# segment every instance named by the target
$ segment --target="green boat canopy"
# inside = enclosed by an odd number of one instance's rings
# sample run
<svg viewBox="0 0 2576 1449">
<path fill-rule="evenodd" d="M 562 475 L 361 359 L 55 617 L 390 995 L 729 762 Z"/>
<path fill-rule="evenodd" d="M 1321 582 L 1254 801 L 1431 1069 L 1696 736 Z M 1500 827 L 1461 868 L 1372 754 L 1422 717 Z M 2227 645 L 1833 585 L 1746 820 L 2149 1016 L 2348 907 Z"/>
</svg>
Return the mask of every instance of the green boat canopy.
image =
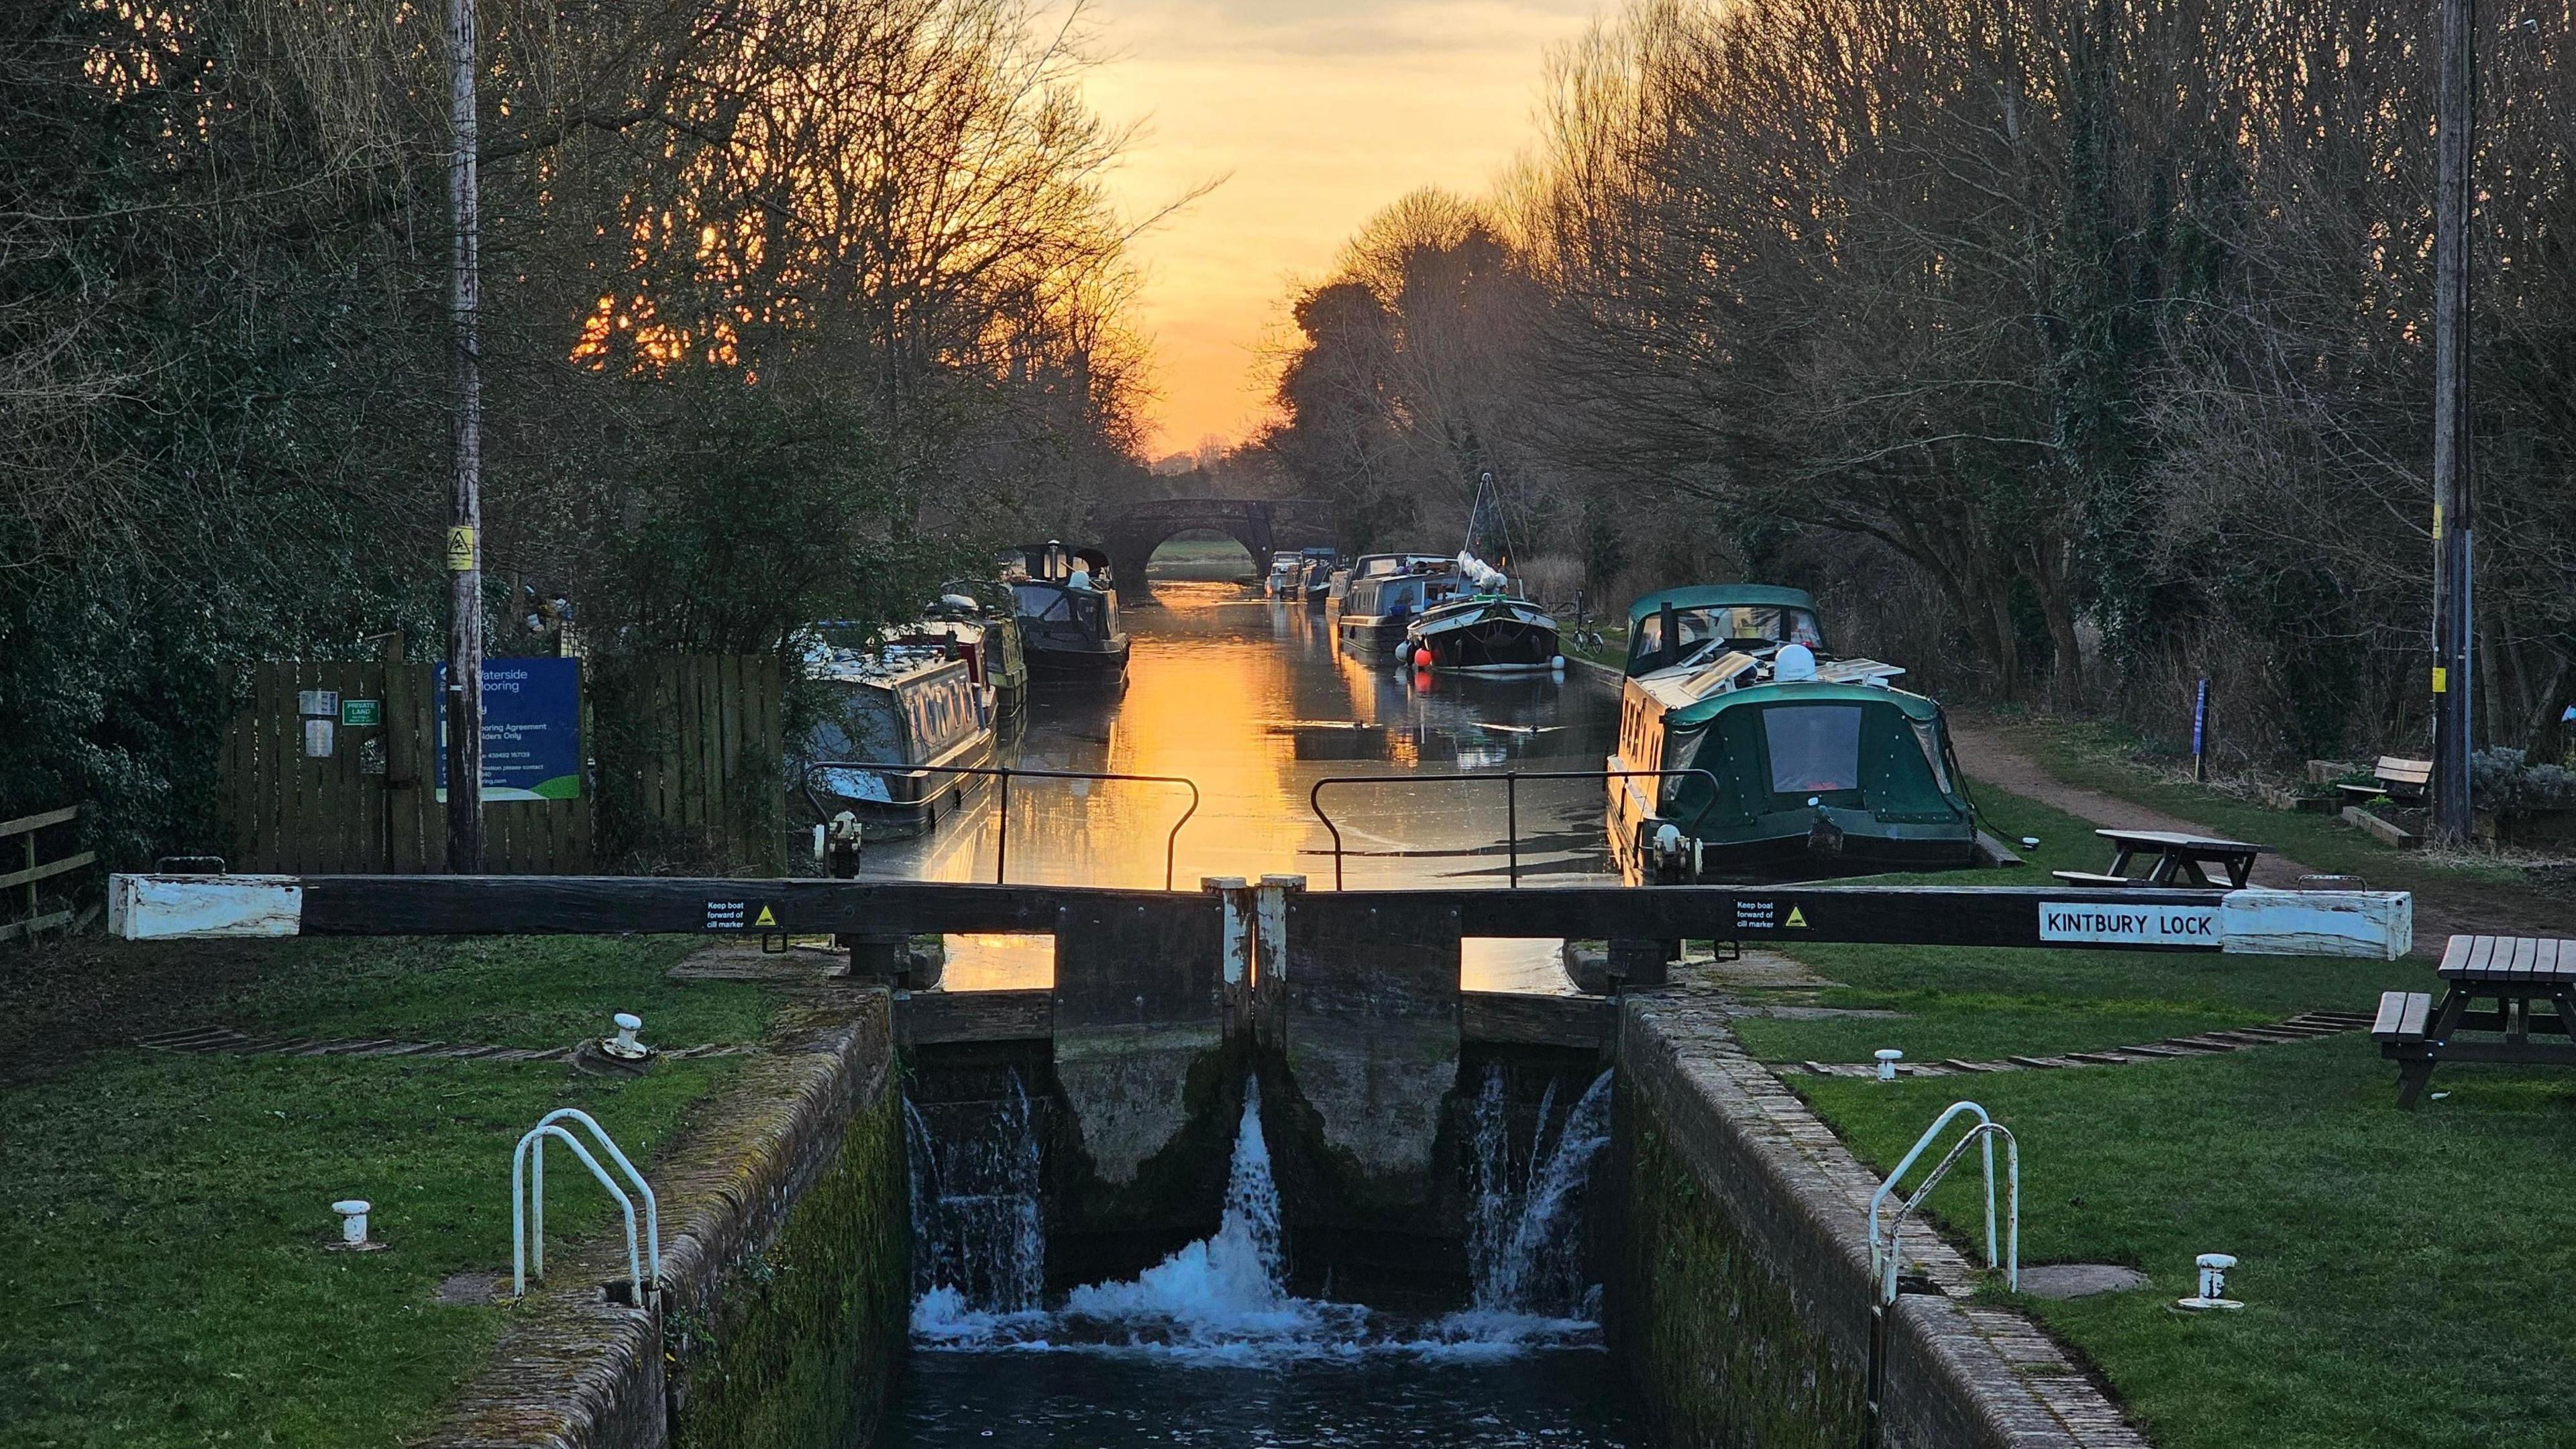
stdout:
<svg viewBox="0 0 2576 1449">
<path fill-rule="evenodd" d="M 1666 791 L 1666 812 L 1697 827 L 1693 833 L 1715 842 L 1776 832 L 1767 817 L 1801 810 L 1810 798 L 1837 807 L 1870 811 L 1881 825 L 1909 824 L 1967 829 L 1967 804 L 1950 775 L 1941 712 L 1933 701 L 1910 693 L 1862 685 L 1792 683 L 1725 691 L 1665 714 L 1667 767 L 1711 769 L 1718 781 L 1714 800 L 1704 779 L 1682 776 Z"/>
<path fill-rule="evenodd" d="M 1814 599 L 1805 591 L 1786 587 L 1746 583 L 1687 586 L 1647 594 L 1634 601 L 1627 612 L 1631 628 L 1669 603 L 1678 610 L 1718 607 L 1793 607 L 1815 612 Z"/>
</svg>

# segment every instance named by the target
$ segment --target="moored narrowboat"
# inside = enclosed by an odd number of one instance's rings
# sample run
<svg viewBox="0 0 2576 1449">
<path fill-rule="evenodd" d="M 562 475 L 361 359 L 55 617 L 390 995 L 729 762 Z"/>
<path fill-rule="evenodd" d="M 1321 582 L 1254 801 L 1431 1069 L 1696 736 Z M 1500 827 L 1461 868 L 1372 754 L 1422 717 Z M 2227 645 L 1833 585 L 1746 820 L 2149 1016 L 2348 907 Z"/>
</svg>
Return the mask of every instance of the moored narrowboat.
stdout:
<svg viewBox="0 0 2576 1449">
<path fill-rule="evenodd" d="M 1302 559 L 1296 551 L 1280 551 L 1273 554 L 1264 582 L 1264 594 L 1275 599 L 1295 596 L 1302 569 Z"/>
<path fill-rule="evenodd" d="M 1554 619 L 1532 601 L 1510 594 L 1510 581 L 1500 572 L 1463 551 L 1455 561 L 1459 586 L 1455 597 L 1426 606 L 1407 627 L 1403 648 L 1410 661 L 1434 670 L 1491 675 L 1544 673 L 1563 668 L 1560 635 Z"/>
<path fill-rule="evenodd" d="M 1114 680 L 1123 677 L 1130 653 L 1130 642 L 1121 622 L 1106 552 L 1093 548 L 1068 546 L 1053 540 L 1020 547 L 1021 575 L 1010 580 L 1023 651 L 1033 678 Z"/>
<path fill-rule="evenodd" d="M 1301 551 L 1297 596 L 1311 606 L 1322 607 L 1328 602 L 1334 572 L 1341 566 L 1337 549 L 1326 547 L 1309 547 Z"/>
<path fill-rule="evenodd" d="M 1025 705 L 1027 676 L 1014 615 L 988 616 L 975 598 L 953 586 L 924 618 L 888 632 L 887 643 L 898 647 L 939 649 L 967 664 L 985 701 L 988 714 L 995 719 L 1018 710 Z"/>
<path fill-rule="evenodd" d="M 1682 665 L 1631 676 L 1623 685 L 1618 753 L 1608 759 L 1607 829 L 1623 878 L 1632 884 L 1807 878 L 1970 867 L 1978 863 L 1975 827 L 1938 703 L 1890 684 L 1903 669 L 1867 659 L 1822 659 L 1807 645 L 1791 643 L 1737 650 L 1708 645 Z M 1631 769 L 1706 771 L 1664 778 L 1619 776 Z"/>
<path fill-rule="evenodd" d="M 1453 596 L 1461 585 L 1454 561 L 1437 555 L 1405 554 L 1362 555 L 1353 565 L 1351 578 L 1336 624 L 1337 637 L 1345 648 L 1362 653 L 1392 652 L 1404 643 L 1411 621 L 1428 607 Z"/>
<path fill-rule="evenodd" d="M 1814 601 L 1805 591 L 1777 586 L 1739 583 L 1687 586 L 1645 595 L 1634 602 L 1628 611 L 1629 643 L 1625 674 L 1630 677 L 1679 665 L 1696 653 L 1714 646 L 1746 648 L 1795 643 L 1822 650 L 1825 642 Z"/>
<path fill-rule="evenodd" d="M 818 643 L 807 650 L 807 670 L 828 696 L 799 749 L 803 765 L 822 765 L 805 778 L 827 818 L 844 809 L 856 814 L 870 838 L 898 838 L 932 829 L 958 803 L 979 791 L 981 777 L 933 767 L 980 768 L 990 765 L 995 731 L 983 692 L 967 662 L 940 647 L 894 645 L 870 652 Z M 857 762 L 886 762 L 889 768 L 852 768 Z"/>
</svg>

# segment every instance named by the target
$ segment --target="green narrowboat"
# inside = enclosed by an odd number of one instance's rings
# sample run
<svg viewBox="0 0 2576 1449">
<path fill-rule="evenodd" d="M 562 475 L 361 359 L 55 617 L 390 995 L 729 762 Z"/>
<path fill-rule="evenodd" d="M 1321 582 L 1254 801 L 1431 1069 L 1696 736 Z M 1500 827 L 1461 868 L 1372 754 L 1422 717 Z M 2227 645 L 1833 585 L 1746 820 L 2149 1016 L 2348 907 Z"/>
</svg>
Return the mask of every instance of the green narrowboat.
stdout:
<svg viewBox="0 0 2576 1449">
<path fill-rule="evenodd" d="M 1623 878 L 1632 884 L 1792 879 L 1971 867 L 1978 863 L 1975 828 L 1938 703 L 1891 686 L 1900 668 L 1864 659 L 1822 659 L 1805 644 L 1788 643 L 1743 649 L 1704 648 L 1682 665 L 1632 676 L 1624 682 L 1618 752 L 1608 760 L 1608 832 Z M 1702 770 L 1707 774 L 1622 778 L 1617 771 Z"/>
<path fill-rule="evenodd" d="M 1738 647 L 1797 643 L 1821 650 L 1825 643 L 1813 597 L 1801 590 L 1769 585 L 1739 583 L 1680 587 L 1642 596 L 1628 611 L 1629 643 L 1625 674 L 1630 677 L 1672 667 L 1711 645 L 1728 644 Z"/>
</svg>

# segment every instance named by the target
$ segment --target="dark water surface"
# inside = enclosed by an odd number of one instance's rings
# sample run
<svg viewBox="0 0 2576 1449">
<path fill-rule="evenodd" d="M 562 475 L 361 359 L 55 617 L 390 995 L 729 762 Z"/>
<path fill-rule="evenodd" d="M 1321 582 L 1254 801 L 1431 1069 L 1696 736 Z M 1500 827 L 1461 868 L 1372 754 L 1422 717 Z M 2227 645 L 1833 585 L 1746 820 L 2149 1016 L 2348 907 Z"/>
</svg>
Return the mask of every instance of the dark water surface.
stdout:
<svg viewBox="0 0 2576 1449">
<path fill-rule="evenodd" d="M 1066 1352 L 914 1352 L 881 1441 L 889 1446 L 1081 1449 L 1128 1445 L 1253 1446 L 1613 1446 L 1629 1444 L 1614 1401 L 1612 1365 L 1598 1349 L 1532 1351 L 1494 1362 L 1442 1362 L 1378 1355 L 1343 1363 L 1309 1360 L 1276 1367 L 1242 1367 Z"/>
<path fill-rule="evenodd" d="M 1239 584 L 1157 579 L 1158 604 L 1126 611 L 1134 651 L 1125 687 L 1037 685 L 1024 729 L 1004 756 L 1024 767 L 1189 777 L 1201 790 L 1200 806 L 1173 843 L 1175 886 L 1189 890 L 1204 876 L 1300 872 L 1321 889 L 1332 884 L 1331 837 L 1309 802 L 1316 781 L 1336 775 L 1405 776 L 1503 770 L 1597 770 L 1615 742 L 1615 700 L 1584 679 L 1428 677 L 1337 650 L 1324 610 L 1266 600 Z M 1342 829 L 1345 879 L 1351 887 L 1437 884 L 1500 888 L 1506 884 L 1507 801 L 1500 785 L 1417 783 L 1327 787 L 1322 803 Z M 1012 783 L 1008 877 L 1014 882 L 1159 887 L 1167 843 L 1189 795 L 1177 786 L 1023 780 Z M 1556 884 L 1609 873 L 1598 780 L 1523 783 L 1518 804 L 1523 883 Z M 990 791 L 925 838 L 869 846 L 864 875 L 991 881 L 999 832 L 997 802 Z M 1052 978 L 1042 939 L 951 941 L 950 989 L 1037 986 Z M 1469 949 L 1469 987 L 1555 989 L 1553 950 L 1496 943 Z"/>
</svg>

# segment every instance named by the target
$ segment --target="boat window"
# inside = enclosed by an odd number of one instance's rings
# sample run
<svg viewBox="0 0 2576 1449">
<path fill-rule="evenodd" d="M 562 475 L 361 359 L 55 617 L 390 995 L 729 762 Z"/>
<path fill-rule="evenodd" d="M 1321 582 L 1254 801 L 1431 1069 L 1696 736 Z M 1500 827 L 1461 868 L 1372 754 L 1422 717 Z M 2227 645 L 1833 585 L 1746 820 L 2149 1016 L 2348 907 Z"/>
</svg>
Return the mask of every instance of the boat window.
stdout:
<svg viewBox="0 0 2576 1449">
<path fill-rule="evenodd" d="M 1016 610 L 1022 615 L 1039 620 L 1062 619 L 1069 618 L 1069 596 L 1065 591 L 1054 588 L 1030 585 L 1019 585 L 1014 588 Z"/>
<path fill-rule="evenodd" d="M 1821 631 L 1813 611 L 1801 608 L 1765 605 L 1721 607 L 1681 613 L 1679 632 L 1685 651 L 1698 644 L 1722 641 L 1751 641 L 1804 644 L 1810 647 L 1822 647 Z"/>
<path fill-rule="evenodd" d="M 1818 793 L 1856 789 L 1860 786 L 1859 756 L 1861 709 L 1858 705 L 1774 706 L 1763 711 L 1772 790 L 1776 793 Z"/>
<path fill-rule="evenodd" d="M 844 683 L 832 689 L 807 737 L 807 753 L 812 760 L 865 761 L 904 760 L 902 725 L 893 696 L 885 689 Z"/>
<path fill-rule="evenodd" d="M 1940 727 L 1937 720 L 1910 722 L 1914 735 L 1941 793 L 1946 796 L 1955 793 L 1944 757 Z"/>
</svg>

